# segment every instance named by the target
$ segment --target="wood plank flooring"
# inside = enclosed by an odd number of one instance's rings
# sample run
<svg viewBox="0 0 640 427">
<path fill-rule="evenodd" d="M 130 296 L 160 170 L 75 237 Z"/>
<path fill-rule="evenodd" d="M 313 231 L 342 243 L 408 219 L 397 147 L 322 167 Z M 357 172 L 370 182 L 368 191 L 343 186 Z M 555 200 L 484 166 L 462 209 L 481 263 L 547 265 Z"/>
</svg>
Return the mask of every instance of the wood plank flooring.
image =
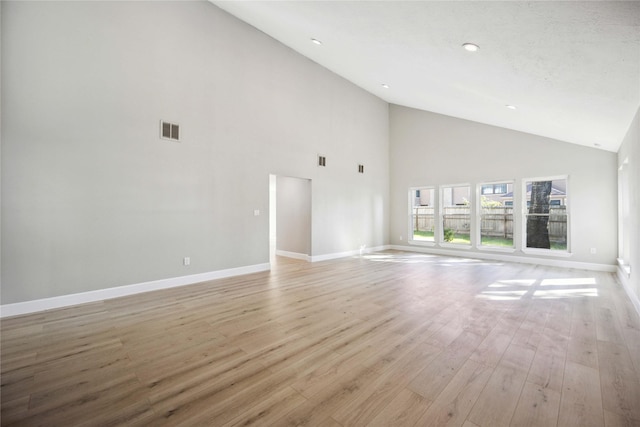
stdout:
<svg viewBox="0 0 640 427">
<path fill-rule="evenodd" d="M 159 425 L 268 426 L 450 426 L 479 427 L 522 426 L 640 426 L 640 319 L 613 274 L 390 251 L 314 264 L 279 258 L 270 271 L 1 320 L 1 424 L 32 426 Z"/>
</svg>

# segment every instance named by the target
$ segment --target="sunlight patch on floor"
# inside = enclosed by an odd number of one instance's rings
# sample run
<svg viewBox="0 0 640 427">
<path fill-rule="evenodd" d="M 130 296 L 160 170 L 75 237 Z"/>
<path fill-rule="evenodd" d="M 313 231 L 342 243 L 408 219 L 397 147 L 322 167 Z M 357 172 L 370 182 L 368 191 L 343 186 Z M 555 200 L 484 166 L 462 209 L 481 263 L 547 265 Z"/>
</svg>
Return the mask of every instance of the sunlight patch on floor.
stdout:
<svg viewBox="0 0 640 427">
<path fill-rule="evenodd" d="M 550 279 L 545 279 L 541 281 L 541 286 L 562 286 L 585 285 L 596 285 L 596 279 L 592 277 L 587 278 L 572 278 Z"/>
<path fill-rule="evenodd" d="M 556 299 L 586 297 L 598 297 L 597 280 L 593 277 L 587 277 L 585 278 L 554 278 L 538 280 L 536 279 L 514 279 L 497 281 L 487 286 L 476 298 L 495 301 L 517 300 L 527 297 L 535 299 Z"/>
<path fill-rule="evenodd" d="M 499 262 L 468 258 L 456 257 L 445 257 L 441 255 L 421 254 L 385 254 L 378 253 L 376 254 L 364 254 L 357 257 L 367 260 L 377 262 L 404 263 L 405 264 L 433 264 L 441 266 L 479 265 L 503 265 L 503 263 Z"/>
</svg>

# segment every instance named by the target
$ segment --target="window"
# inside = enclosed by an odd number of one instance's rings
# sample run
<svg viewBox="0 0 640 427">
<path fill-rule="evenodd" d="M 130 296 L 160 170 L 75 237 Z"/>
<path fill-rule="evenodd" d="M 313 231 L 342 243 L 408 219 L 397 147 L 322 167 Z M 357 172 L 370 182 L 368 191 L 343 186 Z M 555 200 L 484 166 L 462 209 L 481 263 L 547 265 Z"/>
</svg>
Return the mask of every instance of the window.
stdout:
<svg viewBox="0 0 640 427">
<path fill-rule="evenodd" d="M 567 251 L 569 236 L 567 202 L 568 198 L 567 187 L 567 177 L 549 177 L 524 180 L 524 192 L 526 196 L 526 208 L 524 212 L 523 224 L 524 248 L 529 249 L 542 249 L 560 251 Z"/>
<path fill-rule="evenodd" d="M 514 248 L 513 229 L 513 182 L 502 182 L 504 183 L 486 184 L 480 184 L 480 197 L 478 201 L 478 222 L 480 225 L 480 245 L 484 247 L 499 248 Z"/>
<path fill-rule="evenodd" d="M 410 205 L 410 222 L 412 230 L 410 239 L 414 241 L 423 242 L 435 242 L 434 232 L 435 226 L 434 206 L 435 198 L 435 188 L 416 188 L 409 191 Z"/>
<path fill-rule="evenodd" d="M 506 194 L 507 192 L 507 183 L 501 183 L 497 184 L 486 184 L 482 185 L 481 190 L 481 194 L 483 195 L 496 194 Z"/>
<path fill-rule="evenodd" d="M 470 185 L 441 186 L 441 206 L 442 240 L 444 242 L 453 244 L 470 245 L 471 241 L 470 234 L 471 215 L 470 208 Z"/>
</svg>

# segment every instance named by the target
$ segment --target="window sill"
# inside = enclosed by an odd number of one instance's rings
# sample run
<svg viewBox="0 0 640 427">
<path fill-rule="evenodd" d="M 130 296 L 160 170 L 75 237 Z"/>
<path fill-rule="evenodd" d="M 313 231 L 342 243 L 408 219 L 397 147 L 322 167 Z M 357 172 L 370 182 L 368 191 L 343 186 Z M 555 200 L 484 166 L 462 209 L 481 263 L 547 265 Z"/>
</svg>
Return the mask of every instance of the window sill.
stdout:
<svg viewBox="0 0 640 427">
<path fill-rule="evenodd" d="M 444 248 L 457 249 L 469 250 L 473 248 L 472 247 L 471 245 L 462 244 L 448 243 L 440 243 L 439 246 Z"/>
<path fill-rule="evenodd" d="M 436 243 L 431 241 L 413 240 L 408 240 L 408 244 L 412 245 L 430 247 L 435 247 L 436 245 Z"/>
<path fill-rule="evenodd" d="M 567 258 L 573 256 L 573 254 L 567 251 L 544 249 L 526 248 L 521 250 L 524 254 L 540 256 L 559 257 L 563 257 Z"/>
<path fill-rule="evenodd" d="M 478 246 L 477 249 L 481 251 L 495 252 L 504 253 L 515 253 L 517 249 L 513 248 L 496 247 L 486 246 Z"/>
</svg>

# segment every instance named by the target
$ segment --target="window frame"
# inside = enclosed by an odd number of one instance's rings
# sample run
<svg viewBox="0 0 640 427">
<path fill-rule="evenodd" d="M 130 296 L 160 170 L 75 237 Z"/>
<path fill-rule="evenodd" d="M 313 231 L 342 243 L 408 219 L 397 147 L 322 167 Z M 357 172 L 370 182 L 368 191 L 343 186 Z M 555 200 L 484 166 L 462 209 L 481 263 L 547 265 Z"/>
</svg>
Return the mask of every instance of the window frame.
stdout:
<svg viewBox="0 0 640 427">
<path fill-rule="evenodd" d="M 440 246 L 448 248 L 469 249 L 473 248 L 475 239 L 474 236 L 475 228 L 473 223 L 474 221 L 473 208 L 475 195 L 473 190 L 473 186 L 469 183 L 459 183 L 457 184 L 444 184 L 439 186 L 438 203 L 438 218 L 436 229 L 439 229 L 438 236 L 436 241 Z M 458 243 L 446 242 L 444 239 L 444 208 L 446 207 L 444 203 L 444 190 L 447 188 L 458 188 L 461 187 L 467 187 L 469 191 L 469 243 Z"/>
<path fill-rule="evenodd" d="M 518 216 L 515 209 L 515 201 L 517 196 L 515 179 L 481 182 L 477 184 L 475 209 L 476 223 L 477 225 L 475 233 L 476 247 L 479 250 L 512 253 L 516 252 L 516 231 L 518 228 Z M 488 194 L 483 192 L 483 188 L 490 185 L 495 189 L 495 185 L 504 185 L 507 190 L 503 193 L 497 193 L 499 195 L 508 194 L 508 186 L 511 185 L 513 195 L 510 206 L 505 203 L 502 205 L 507 208 L 512 208 L 512 224 L 511 228 L 512 232 L 512 245 L 508 247 L 504 247 L 491 245 L 482 245 L 482 197 L 489 195 L 496 195 L 496 192 Z"/>
<path fill-rule="evenodd" d="M 427 246 L 435 246 L 438 242 L 438 230 L 437 215 L 436 215 L 438 207 L 437 189 L 438 187 L 434 185 L 428 185 L 424 186 L 420 186 L 410 187 L 408 191 L 408 212 L 407 235 L 407 242 L 412 245 Z M 414 216 L 413 211 L 415 198 L 418 197 L 415 192 L 424 190 L 429 190 L 433 191 L 432 205 L 434 210 L 433 217 L 434 215 L 434 233 L 433 240 L 422 240 L 414 239 Z"/>
<path fill-rule="evenodd" d="M 570 175 L 552 175 L 550 176 L 528 177 L 522 179 L 521 188 L 521 216 L 520 214 L 521 245 L 520 249 L 523 253 L 527 254 L 560 257 L 568 257 L 572 256 L 571 247 L 571 209 L 570 186 Z M 530 199 L 527 195 L 527 184 L 542 181 L 557 181 L 560 180 L 565 180 L 565 205 L 566 225 L 566 249 L 527 248 L 527 221 Z"/>
</svg>

